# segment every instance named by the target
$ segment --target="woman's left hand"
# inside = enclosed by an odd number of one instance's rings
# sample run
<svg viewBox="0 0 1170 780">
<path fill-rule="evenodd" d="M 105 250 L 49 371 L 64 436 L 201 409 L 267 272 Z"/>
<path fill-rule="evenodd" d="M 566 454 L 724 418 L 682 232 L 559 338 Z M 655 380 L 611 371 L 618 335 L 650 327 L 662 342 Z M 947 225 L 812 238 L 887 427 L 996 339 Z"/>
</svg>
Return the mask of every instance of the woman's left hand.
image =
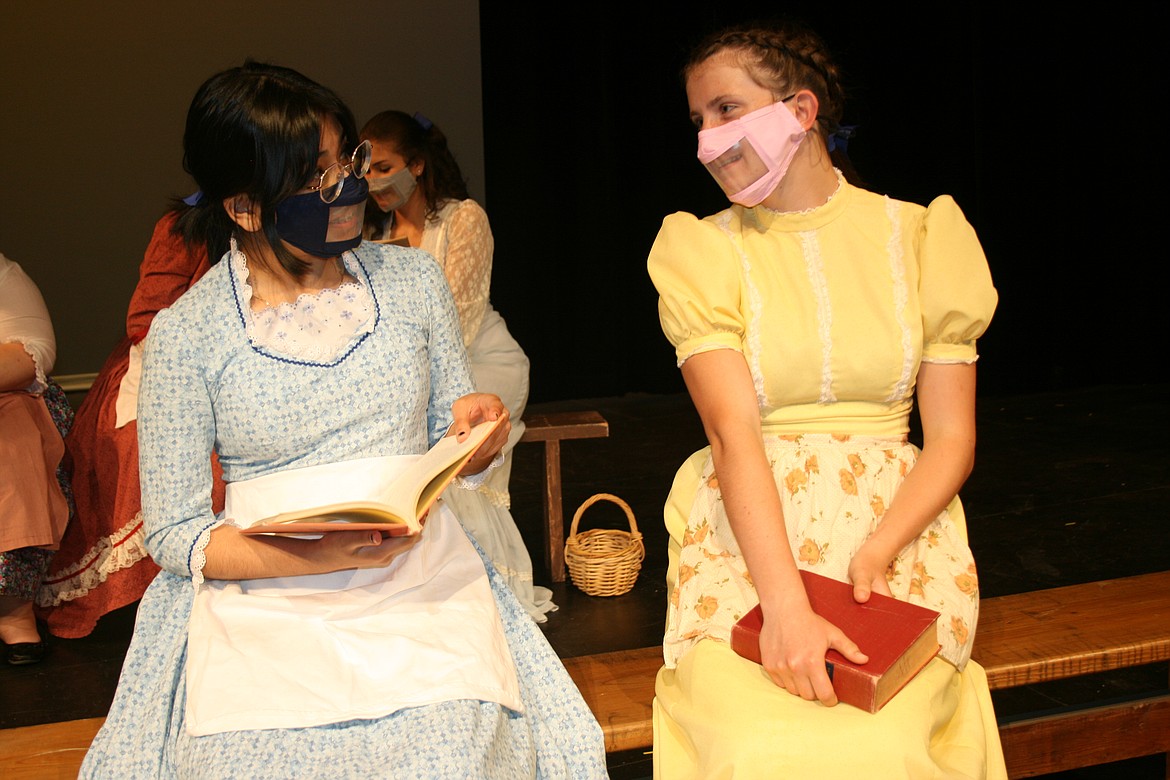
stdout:
<svg viewBox="0 0 1170 780">
<path fill-rule="evenodd" d="M 871 593 L 876 592 L 883 595 L 892 596 L 886 577 L 886 573 L 889 567 L 889 561 L 885 560 L 883 556 L 873 551 L 867 543 L 861 547 L 851 560 L 848 570 L 848 577 L 853 586 L 853 595 L 855 602 L 864 603 L 868 601 Z"/>
<path fill-rule="evenodd" d="M 498 396 L 486 393 L 471 393 L 457 399 L 452 406 L 453 423 L 450 427 L 459 442 L 465 439 L 474 425 L 483 421 L 501 419 L 500 423 L 484 442 L 460 473 L 464 475 L 475 474 L 482 471 L 491 463 L 507 442 L 511 428 L 508 410 Z"/>
</svg>

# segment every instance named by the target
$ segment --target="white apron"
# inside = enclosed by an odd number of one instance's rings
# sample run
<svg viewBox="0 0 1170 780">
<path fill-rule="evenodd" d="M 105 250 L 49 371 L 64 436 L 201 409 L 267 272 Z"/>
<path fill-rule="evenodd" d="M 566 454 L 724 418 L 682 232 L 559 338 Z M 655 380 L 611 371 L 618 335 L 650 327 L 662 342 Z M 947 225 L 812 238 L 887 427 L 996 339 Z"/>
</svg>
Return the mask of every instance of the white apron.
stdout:
<svg viewBox="0 0 1170 780">
<path fill-rule="evenodd" d="M 419 542 L 387 567 L 292 577 L 237 581 L 209 580 L 197 586 L 188 637 L 186 722 L 188 733 L 197 736 L 227 731 L 306 727 L 357 719 L 379 718 L 404 708 L 457 699 L 491 700 L 516 711 L 523 711 L 516 675 L 483 563 L 455 517 L 440 501 L 432 509 Z M 417 456 L 367 459 L 294 470 L 227 485 L 225 514 L 233 525 L 245 527 L 276 513 L 315 504 L 369 497 Z"/>
</svg>

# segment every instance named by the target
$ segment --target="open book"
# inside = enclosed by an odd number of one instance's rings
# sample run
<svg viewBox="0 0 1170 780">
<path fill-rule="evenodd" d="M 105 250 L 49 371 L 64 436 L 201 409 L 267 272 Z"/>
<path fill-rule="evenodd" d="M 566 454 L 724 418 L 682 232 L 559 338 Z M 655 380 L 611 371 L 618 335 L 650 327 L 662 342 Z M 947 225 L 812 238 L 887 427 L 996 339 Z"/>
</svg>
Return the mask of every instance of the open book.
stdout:
<svg viewBox="0 0 1170 780">
<path fill-rule="evenodd" d="M 855 664 L 831 648 L 826 655 L 826 664 L 838 701 L 875 713 L 912 679 L 939 651 L 936 625 L 939 613 L 933 610 L 876 593 L 864 605 L 853 601 L 851 585 L 801 569 L 800 574 L 813 611 L 841 629 L 870 658 L 866 664 Z M 731 647 L 738 654 L 757 663 L 761 662 L 759 639 L 763 621 L 758 604 L 732 627 Z"/>
<path fill-rule="evenodd" d="M 406 536 L 420 532 L 427 512 L 438 497 L 472 457 L 501 420 L 491 420 L 474 425 L 464 442 L 457 442 L 455 436 L 445 436 L 394 479 L 379 498 L 324 505 L 278 514 L 240 531 L 248 535 L 267 534 L 303 535 L 342 530 L 378 530 L 389 536 Z"/>
</svg>

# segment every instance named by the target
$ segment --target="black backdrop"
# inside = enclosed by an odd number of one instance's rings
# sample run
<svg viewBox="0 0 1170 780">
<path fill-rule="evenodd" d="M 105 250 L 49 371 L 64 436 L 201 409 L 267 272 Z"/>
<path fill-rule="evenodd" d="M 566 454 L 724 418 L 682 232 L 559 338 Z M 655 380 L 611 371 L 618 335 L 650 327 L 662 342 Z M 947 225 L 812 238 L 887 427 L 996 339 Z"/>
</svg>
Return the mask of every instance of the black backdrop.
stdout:
<svg viewBox="0 0 1170 780">
<path fill-rule="evenodd" d="M 981 394 L 1034 392 L 1094 385 L 1163 381 L 1164 284 L 1159 275 L 1166 252 L 1154 235 L 1160 222 L 1164 162 L 1156 101 L 1165 94 L 1159 56 L 1166 12 L 1151 4 L 1111 4 L 1107 16 L 1067 10 L 1051 13 L 966 3 L 836 5 L 804 10 L 799 17 L 824 36 L 844 68 L 849 93 L 845 123 L 859 125 L 849 153 L 870 189 L 922 204 L 943 193 L 953 195 L 981 236 L 1000 295 L 998 314 L 980 345 Z M 532 402 L 683 390 L 672 352 L 661 332 L 644 260 L 664 215 L 680 209 L 707 215 L 726 203 L 694 158 L 694 136 L 678 74 L 681 59 L 698 35 L 749 15 L 711 9 L 712 3 L 649 3 L 522 12 L 510 4 L 481 3 L 487 206 L 497 241 L 492 299 L 532 359 Z"/>
</svg>

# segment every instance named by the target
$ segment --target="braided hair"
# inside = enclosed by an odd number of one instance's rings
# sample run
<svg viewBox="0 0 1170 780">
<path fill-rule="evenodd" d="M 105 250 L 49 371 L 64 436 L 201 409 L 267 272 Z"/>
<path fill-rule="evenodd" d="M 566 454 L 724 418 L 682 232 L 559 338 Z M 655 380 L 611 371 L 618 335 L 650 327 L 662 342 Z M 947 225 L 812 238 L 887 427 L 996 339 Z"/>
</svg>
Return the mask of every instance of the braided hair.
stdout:
<svg viewBox="0 0 1170 780">
<path fill-rule="evenodd" d="M 754 23 L 726 28 L 707 35 L 693 48 L 682 69 L 683 83 L 697 68 L 715 55 L 729 54 L 756 84 L 772 92 L 777 99 L 803 89 L 810 90 L 818 98 L 819 108 L 814 130 L 825 141 L 835 134 L 840 133 L 846 95 L 839 69 L 822 37 L 796 21 Z M 859 178 L 843 148 L 839 145 L 830 152 L 831 160 L 851 183 L 858 184 Z"/>
</svg>

